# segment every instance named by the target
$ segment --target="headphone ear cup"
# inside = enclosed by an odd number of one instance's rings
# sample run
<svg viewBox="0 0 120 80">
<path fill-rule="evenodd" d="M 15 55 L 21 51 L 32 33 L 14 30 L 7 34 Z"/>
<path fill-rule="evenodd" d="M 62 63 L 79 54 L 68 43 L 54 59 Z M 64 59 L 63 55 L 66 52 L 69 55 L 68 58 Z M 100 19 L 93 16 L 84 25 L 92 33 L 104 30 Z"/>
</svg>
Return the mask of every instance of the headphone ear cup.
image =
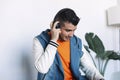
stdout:
<svg viewBox="0 0 120 80">
<path fill-rule="evenodd" d="M 61 28 L 60 27 L 60 23 L 57 23 L 56 28 L 57 29 Z"/>
</svg>

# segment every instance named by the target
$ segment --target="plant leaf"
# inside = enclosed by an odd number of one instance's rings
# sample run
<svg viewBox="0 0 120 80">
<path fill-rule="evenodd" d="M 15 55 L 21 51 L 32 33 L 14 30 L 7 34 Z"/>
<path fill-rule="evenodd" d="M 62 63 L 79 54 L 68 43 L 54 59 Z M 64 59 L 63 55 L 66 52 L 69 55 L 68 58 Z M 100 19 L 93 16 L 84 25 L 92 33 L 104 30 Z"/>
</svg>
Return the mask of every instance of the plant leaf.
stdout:
<svg viewBox="0 0 120 80">
<path fill-rule="evenodd" d="M 112 54 L 108 56 L 108 59 L 119 60 L 120 60 L 120 55 L 116 54 L 118 53 L 113 51 L 108 51 L 107 52 Z"/>
<path fill-rule="evenodd" d="M 95 52 L 99 54 L 97 55 L 99 55 L 105 52 L 105 49 L 103 44 L 99 37 L 96 35 L 95 36 L 93 39 L 94 44 L 95 48 Z"/>
<path fill-rule="evenodd" d="M 87 42 L 90 49 L 94 51 L 94 47 L 93 43 L 92 38 L 94 34 L 92 33 L 86 33 L 85 35 L 85 39 Z"/>
<path fill-rule="evenodd" d="M 84 46 L 84 47 L 89 54 L 90 52 L 89 47 L 85 45 Z"/>
<path fill-rule="evenodd" d="M 94 35 L 94 33 L 89 32 L 91 33 L 86 33 L 85 38 L 88 44 L 90 49 L 94 51 L 97 55 L 98 56 L 104 55 L 103 54 L 105 51 L 104 45 L 103 44 L 99 37 L 96 35 Z"/>
<path fill-rule="evenodd" d="M 106 52 L 102 55 L 102 59 L 109 59 L 109 56 L 114 52 L 112 51 L 104 51 Z"/>
</svg>

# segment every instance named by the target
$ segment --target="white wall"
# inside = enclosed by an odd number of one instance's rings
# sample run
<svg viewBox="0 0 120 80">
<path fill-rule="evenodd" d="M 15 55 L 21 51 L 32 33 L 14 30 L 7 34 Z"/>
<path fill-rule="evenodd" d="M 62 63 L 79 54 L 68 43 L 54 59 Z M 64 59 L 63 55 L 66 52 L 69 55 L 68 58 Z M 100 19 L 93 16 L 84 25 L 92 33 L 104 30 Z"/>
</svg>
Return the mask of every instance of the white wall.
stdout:
<svg viewBox="0 0 120 80">
<path fill-rule="evenodd" d="M 36 78 L 36 72 L 33 64 L 32 45 L 32 41 L 34 37 L 47 28 L 49 28 L 49 25 L 57 11 L 65 7 L 69 7 L 75 10 L 75 11 L 81 19 L 80 23 L 78 24 L 78 28 L 76 32 L 76 36 L 77 35 L 83 40 L 83 44 L 87 44 L 86 43 L 84 39 L 84 36 L 86 32 L 93 32 L 95 33 L 102 39 L 106 49 L 115 49 L 113 50 L 117 49 L 115 48 L 117 44 L 114 44 L 115 38 L 114 39 L 115 31 L 116 31 L 113 27 L 109 27 L 105 24 L 107 24 L 106 19 L 106 9 L 107 9 L 112 6 L 116 5 L 116 0 L 0 0 L 0 49 L 0 80 L 35 80 Z M 111 67 L 112 68 L 108 68 L 105 76 L 106 80 L 109 80 L 110 74 L 116 70 L 113 62 L 108 63 Z"/>
</svg>

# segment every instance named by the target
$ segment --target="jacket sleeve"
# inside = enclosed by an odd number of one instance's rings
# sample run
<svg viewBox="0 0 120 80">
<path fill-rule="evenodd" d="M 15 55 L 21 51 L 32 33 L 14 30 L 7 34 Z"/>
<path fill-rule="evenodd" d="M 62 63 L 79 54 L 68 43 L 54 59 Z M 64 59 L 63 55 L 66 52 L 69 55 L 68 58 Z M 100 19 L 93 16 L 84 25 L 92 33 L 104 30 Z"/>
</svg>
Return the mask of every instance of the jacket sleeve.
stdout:
<svg viewBox="0 0 120 80">
<path fill-rule="evenodd" d="M 84 48 L 83 52 L 84 50 L 83 57 L 82 55 L 80 62 L 81 60 L 81 68 L 83 72 L 84 72 L 88 79 L 89 78 L 91 80 L 104 80 L 104 78 L 99 72 L 93 64 L 87 52 L 86 53 Z"/>
<path fill-rule="evenodd" d="M 52 64 L 53 63 L 57 48 L 54 46 L 50 44 L 48 44 L 45 50 L 43 48 L 41 44 L 37 38 L 34 38 L 33 41 L 33 50 L 35 65 L 36 69 L 41 73 L 45 74 L 46 73 L 47 73 Z"/>
</svg>

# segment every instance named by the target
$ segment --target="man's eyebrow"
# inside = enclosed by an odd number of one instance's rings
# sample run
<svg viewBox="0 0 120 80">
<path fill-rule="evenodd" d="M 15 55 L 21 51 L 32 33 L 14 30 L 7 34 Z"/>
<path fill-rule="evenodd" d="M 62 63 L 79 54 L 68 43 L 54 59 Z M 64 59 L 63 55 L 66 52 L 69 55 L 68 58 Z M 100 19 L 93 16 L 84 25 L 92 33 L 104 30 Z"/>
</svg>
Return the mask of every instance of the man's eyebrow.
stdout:
<svg viewBox="0 0 120 80">
<path fill-rule="evenodd" d="M 64 30 L 71 31 L 75 31 L 77 29 L 72 30 L 70 29 L 66 29 Z"/>
</svg>

